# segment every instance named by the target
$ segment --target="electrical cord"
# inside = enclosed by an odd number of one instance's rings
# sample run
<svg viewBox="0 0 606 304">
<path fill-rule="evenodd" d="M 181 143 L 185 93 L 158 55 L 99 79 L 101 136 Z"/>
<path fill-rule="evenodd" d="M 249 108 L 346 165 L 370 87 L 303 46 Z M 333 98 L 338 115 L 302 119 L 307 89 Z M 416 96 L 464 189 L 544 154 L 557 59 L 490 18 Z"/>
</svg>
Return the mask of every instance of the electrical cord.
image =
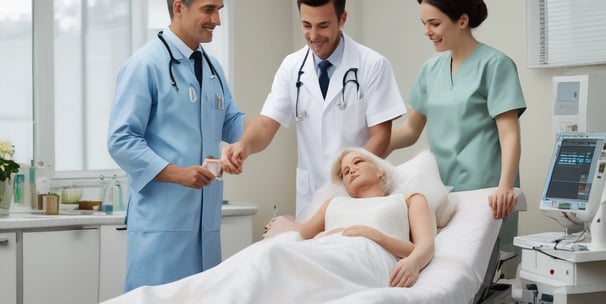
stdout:
<svg viewBox="0 0 606 304">
<path fill-rule="evenodd" d="M 532 249 L 541 253 L 545 255 L 554 259 L 565 261 L 565 259 L 559 257 L 549 253 L 544 250 L 543 249 L 544 246 L 542 245 L 538 245 L 540 246 L 533 246 Z M 567 251 L 571 251 L 573 250 L 555 249 L 554 247 L 554 250 Z M 549 249 L 551 249 L 550 247 Z"/>
</svg>

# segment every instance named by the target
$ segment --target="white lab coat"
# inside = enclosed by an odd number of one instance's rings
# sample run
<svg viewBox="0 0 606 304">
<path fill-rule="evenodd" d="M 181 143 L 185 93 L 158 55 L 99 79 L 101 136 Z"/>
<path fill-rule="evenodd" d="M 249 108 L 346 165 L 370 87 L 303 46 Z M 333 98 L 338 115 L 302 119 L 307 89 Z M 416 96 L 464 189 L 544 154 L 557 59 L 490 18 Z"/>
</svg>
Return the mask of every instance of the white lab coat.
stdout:
<svg viewBox="0 0 606 304">
<path fill-rule="evenodd" d="M 299 97 L 298 114 L 306 113 L 306 118 L 296 121 L 298 146 L 297 186 L 297 215 L 310 203 L 315 192 L 329 180 L 331 163 L 341 149 L 354 146 L 363 146 L 369 138 L 369 127 L 394 119 L 407 113 L 389 61 L 377 52 L 357 43 L 344 34 L 344 51 L 342 61 L 337 67 L 330 79 L 326 100 L 322 97 L 312 52 L 308 56 L 302 69 L 301 82 Z M 260 114 L 271 118 L 287 127 L 295 114 L 297 91 L 296 85 L 297 77 L 308 48 L 307 46 L 285 58 L 275 75 L 271 91 Z M 347 83 L 345 95 L 346 106 L 343 110 L 337 106 L 342 100 L 343 76 L 351 68 L 358 68 L 357 76 L 360 88 L 356 94 L 354 82 Z M 348 73 L 348 79 L 353 79 L 353 73 Z"/>
</svg>

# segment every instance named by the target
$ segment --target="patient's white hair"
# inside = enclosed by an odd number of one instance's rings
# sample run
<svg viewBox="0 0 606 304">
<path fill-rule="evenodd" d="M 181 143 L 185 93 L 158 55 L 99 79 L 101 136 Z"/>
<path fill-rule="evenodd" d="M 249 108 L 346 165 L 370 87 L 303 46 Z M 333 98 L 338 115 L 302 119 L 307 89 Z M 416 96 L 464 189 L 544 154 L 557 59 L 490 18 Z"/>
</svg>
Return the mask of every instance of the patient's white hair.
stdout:
<svg viewBox="0 0 606 304">
<path fill-rule="evenodd" d="M 363 148 L 357 147 L 350 148 L 346 148 L 340 151 L 333 163 L 331 174 L 332 182 L 336 185 L 343 185 L 341 167 L 342 160 L 349 152 L 355 152 L 360 154 L 376 165 L 378 169 L 384 173 L 381 179 L 382 186 L 384 190 L 384 194 L 388 195 L 393 192 L 396 182 L 397 176 L 395 168 L 392 164 Z"/>
</svg>

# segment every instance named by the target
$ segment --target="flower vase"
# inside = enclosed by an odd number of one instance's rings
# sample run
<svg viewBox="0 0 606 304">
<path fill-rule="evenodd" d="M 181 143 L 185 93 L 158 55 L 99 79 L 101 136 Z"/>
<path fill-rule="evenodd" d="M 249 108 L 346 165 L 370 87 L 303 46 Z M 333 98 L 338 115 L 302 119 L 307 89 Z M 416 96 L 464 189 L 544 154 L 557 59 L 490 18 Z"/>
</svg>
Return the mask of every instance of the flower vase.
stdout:
<svg viewBox="0 0 606 304">
<path fill-rule="evenodd" d="M 0 216 L 8 215 L 11 204 L 12 194 L 13 196 L 13 184 L 11 179 L 8 179 L 4 181 L 0 181 Z"/>
</svg>

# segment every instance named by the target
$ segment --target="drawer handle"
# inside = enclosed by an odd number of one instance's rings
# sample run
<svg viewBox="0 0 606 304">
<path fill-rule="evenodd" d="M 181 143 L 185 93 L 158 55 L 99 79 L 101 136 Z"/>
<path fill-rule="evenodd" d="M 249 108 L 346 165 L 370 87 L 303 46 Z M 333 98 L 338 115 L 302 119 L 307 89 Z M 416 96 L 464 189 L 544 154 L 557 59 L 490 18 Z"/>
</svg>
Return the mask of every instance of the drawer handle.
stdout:
<svg viewBox="0 0 606 304">
<path fill-rule="evenodd" d="M 115 228 L 117 231 L 126 231 L 127 229 L 127 227 L 119 227 Z"/>
<path fill-rule="evenodd" d="M 0 244 L 7 244 L 9 243 L 9 239 L 7 238 L 0 238 Z"/>
</svg>

